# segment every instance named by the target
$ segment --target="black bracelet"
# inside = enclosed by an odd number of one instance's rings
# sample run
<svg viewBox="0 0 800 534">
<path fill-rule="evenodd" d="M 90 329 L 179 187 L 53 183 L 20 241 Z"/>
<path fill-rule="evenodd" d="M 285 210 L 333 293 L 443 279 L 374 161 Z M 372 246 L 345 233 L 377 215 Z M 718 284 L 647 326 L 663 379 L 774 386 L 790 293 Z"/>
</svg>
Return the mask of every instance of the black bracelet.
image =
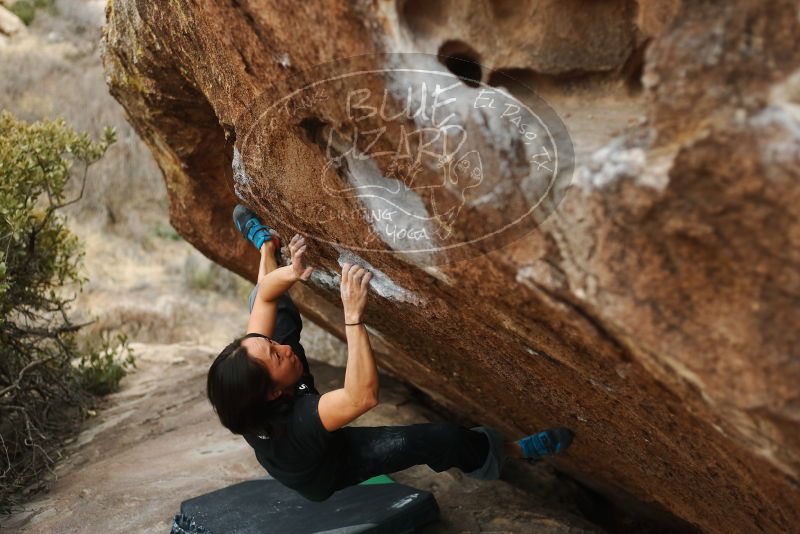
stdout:
<svg viewBox="0 0 800 534">
<path fill-rule="evenodd" d="M 362 322 L 352 323 L 345 323 L 346 326 L 352 326 L 362 324 L 364 324 L 363 321 Z"/>
</svg>

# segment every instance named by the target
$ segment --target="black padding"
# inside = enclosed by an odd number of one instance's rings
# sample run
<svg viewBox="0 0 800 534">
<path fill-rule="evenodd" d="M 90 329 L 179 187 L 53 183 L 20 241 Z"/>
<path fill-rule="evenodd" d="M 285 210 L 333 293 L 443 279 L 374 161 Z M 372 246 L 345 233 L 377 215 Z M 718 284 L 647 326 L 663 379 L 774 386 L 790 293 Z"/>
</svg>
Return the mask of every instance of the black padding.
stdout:
<svg viewBox="0 0 800 534">
<path fill-rule="evenodd" d="M 348 534 L 365 532 L 396 533 L 412 532 L 418 527 L 438 518 L 439 508 L 431 493 L 397 483 L 352 486 L 339 491 L 323 502 L 312 502 L 272 479 L 257 479 L 243 482 L 185 501 L 181 505 L 181 512 L 213 534 L 317 533 Z"/>
</svg>

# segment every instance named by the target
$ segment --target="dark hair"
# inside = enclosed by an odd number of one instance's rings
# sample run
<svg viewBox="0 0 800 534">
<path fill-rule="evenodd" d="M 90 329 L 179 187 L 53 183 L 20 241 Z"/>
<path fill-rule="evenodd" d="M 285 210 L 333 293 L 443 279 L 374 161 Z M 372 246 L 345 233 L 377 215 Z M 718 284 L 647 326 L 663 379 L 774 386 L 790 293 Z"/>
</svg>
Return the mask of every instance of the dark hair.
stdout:
<svg viewBox="0 0 800 534">
<path fill-rule="evenodd" d="M 283 420 L 291 405 L 292 397 L 282 396 L 272 401 L 266 399 L 273 386 L 272 380 L 267 370 L 249 356 L 247 350 L 241 343 L 244 337 L 236 339 L 221 351 L 210 367 L 207 379 L 207 395 L 222 424 L 235 434 L 254 433 L 277 437 L 284 427 Z"/>
</svg>

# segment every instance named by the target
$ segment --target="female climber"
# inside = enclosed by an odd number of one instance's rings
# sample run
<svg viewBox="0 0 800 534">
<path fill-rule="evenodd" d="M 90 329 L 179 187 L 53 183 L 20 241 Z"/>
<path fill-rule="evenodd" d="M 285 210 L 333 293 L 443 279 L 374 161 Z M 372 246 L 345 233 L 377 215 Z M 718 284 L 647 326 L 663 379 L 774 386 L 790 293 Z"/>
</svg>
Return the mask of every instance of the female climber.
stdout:
<svg viewBox="0 0 800 534">
<path fill-rule="evenodd" d="M 537 458 L 562 452 L 571 444 L 573 433 L 565 428 L 550 429 L 513 441 L 506 441 L 498 431 L 490 427 L 466 428 L 449 422 L 375 427 L 350 427 L 346 425 L 379 404 L 379 377 L 363 315 L 372 274 L 360 266 L 346 263 L 342 266 L 340 287 L 348 349 L 344 387 L 319 395 L 300 339 L 302 319 L 287 291 L 295 282 L 308 280 L 313 270 L 303 261 L 306 245 L 302 236 L 295 235 L 288 245 L 292 264 L 280 268 L 280 238 L 249 209 L 239 204 L 234 211 L 235 226 L 261 253 L 258 281 L 249 298 L 250 314 L 246 335 L 236 339 L 218 355 L 208 371 L 207 394 L 222 424 L 235 434 L 241 434 L 254 451 L 258 461 L 272 477 L 311 501 L 324 501 L 336 491 L 378 475 L 390 473 L 423 463 L 438 472 L 454 467 L 477 479 L 497 479 L 506 457 Z"/>
</svg>

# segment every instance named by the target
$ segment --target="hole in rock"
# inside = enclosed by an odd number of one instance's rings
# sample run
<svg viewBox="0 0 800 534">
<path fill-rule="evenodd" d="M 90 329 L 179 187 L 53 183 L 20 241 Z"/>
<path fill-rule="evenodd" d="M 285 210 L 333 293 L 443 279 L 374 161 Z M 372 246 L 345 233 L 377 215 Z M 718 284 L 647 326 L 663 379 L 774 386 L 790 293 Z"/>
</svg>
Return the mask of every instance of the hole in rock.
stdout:
<svg viewBox="0 0 800 534">
<path fill-rule="evenodd" d="M 303 133 L 308 141 L 319 149 L 325 158 L 334 158 L 334 168 L 337 175 L 345 182 L 347 182 L 346 172 L 348 167 L 346 160 L 342 158 L 341 145 L 340 146 L 341 138 L 337 132 L 331 129 L 330 124 L 316 117 L 304 117 L 298 124 Z"/>
<path fill-rule="evenodd" d="M 633 94 L 641 92 L 643 89 L 642 77 L 644 73 L 645 61 L 645 53 L 651 40 L 647 40 L 634 50 L 623 67 L 622 74 L 629 90 Z"/>
<path fill-rule="evenodd" d="M 299 123 L 300 128 L 303 130 L 308 140 L 319 146 L 323 146 L 324 142 L 324 135 L 323 133 L 326 123 L 316 117 L 307 117 L 302 119 Z"/>
<path fill-rule="evenodd" d="M 477 52 L 464 42 L 456 40 L 451 40 L 446 42 L 440 47 L 438 55 L 440 62 L 446 66 L 450 72 L 457 76 L 462 82 L 471 87 L 478 87 L 482 78 L 482 70 L 478 60 L 478 56 Z"/>
</svg>

